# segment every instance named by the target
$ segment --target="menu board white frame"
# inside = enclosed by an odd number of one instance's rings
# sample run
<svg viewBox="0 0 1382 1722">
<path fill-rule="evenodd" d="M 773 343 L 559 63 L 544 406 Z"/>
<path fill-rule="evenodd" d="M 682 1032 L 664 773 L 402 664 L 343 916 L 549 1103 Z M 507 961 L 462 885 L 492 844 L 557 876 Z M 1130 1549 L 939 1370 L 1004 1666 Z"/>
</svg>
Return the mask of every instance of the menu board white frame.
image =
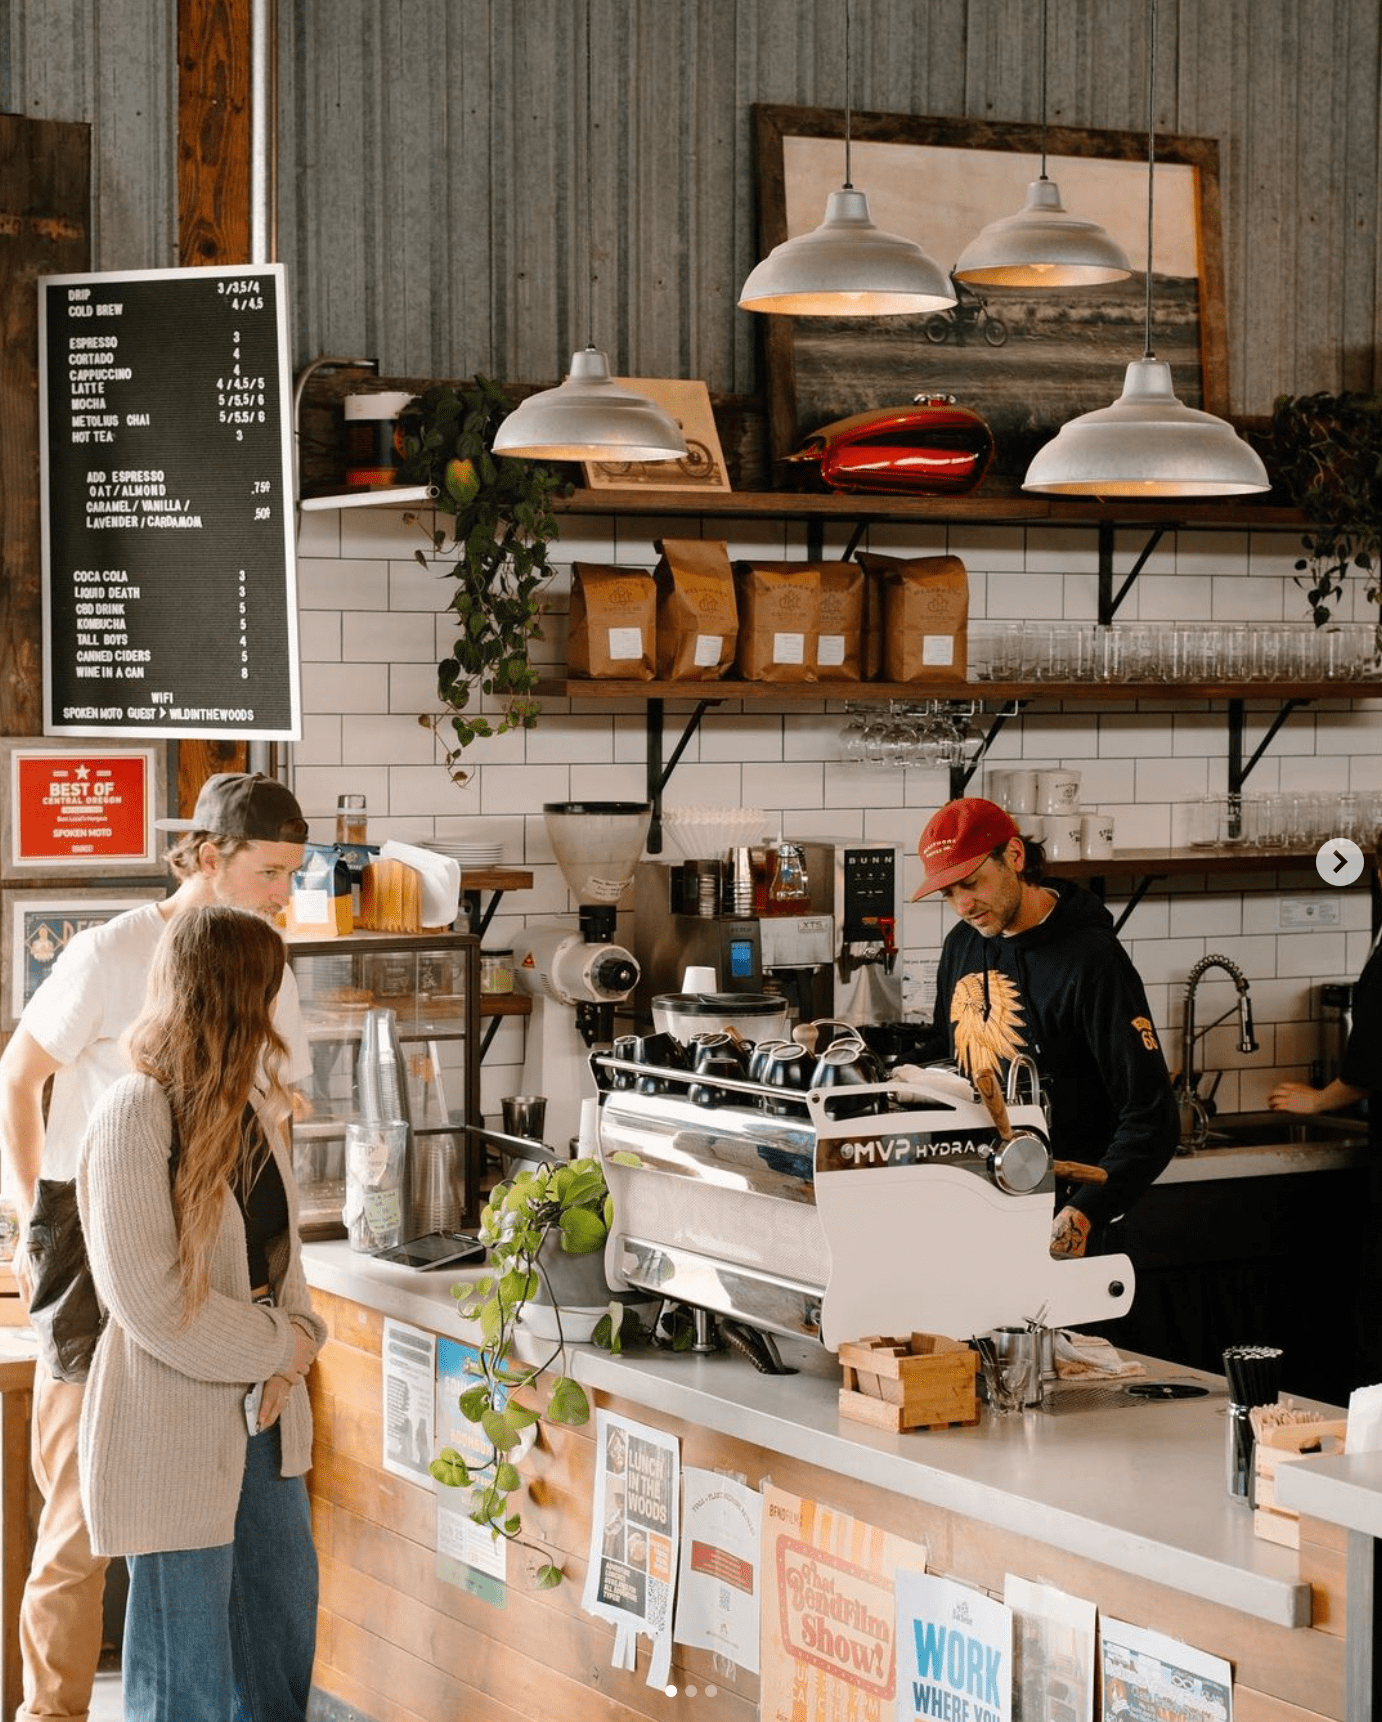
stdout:
<svg viewBox="0 0 1382 1722">
<path fill-rule="evenodd" d="M 39 279 L 40 441 L 42 488 L 44 734 L 291 740 L 301 737 L 292 404 L 284 266 L 278 263 L 44 276 Z M 136 305 L 158 336 L 142 378 L 127 356 L 147 349 L 150 335 L 126 312 Z M 123 531 L 94 531 L 93 518 L 105 526 L 139 524 Z M 241 342 L 255 354 L 240 373 Z M 49 357 L 59 352 L 65 361 L 61 375 Z"/>
</svg>

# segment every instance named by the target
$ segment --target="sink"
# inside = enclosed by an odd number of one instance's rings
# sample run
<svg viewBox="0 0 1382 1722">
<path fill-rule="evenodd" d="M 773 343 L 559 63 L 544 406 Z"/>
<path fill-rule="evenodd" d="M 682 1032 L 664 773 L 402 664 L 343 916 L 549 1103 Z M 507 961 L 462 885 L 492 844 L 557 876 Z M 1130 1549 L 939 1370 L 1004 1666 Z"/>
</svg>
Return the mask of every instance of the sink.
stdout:
<svg viewBox="0 0 1382 1722">
<path fill-rule="evenodd" d="M 1221 1114 L 1211 1118 L 1205 1148 L 1276 1146 L 1323 1140 L 1335 1144 L 1366 1140 L 1367 1126 L 1365 1121 L 1335 1114 L 1304 1115 L 1270 1110 Z"/>
</svg>

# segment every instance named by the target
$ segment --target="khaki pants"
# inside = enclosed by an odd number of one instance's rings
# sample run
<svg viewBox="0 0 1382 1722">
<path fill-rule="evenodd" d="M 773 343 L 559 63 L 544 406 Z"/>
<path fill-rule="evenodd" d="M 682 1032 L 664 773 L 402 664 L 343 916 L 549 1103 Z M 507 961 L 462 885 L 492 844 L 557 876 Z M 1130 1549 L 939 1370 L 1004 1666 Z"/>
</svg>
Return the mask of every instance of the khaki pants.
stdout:
<svg viewBox="0 0 1382 1722">
<path fill-rule="evenodd" d="M 15 1722 L 86 1722 L 104 1634 L 102 1604 L 107 1560 L 92 1553 L 81 1508 L 78 1484 L 78 1427 L 84 1388 L 55 1380 L 40 1363 L 36 1366 L 31 1444 L 33 1472 L 45 1500 L 38 1527 L 34 1555 L 21 1606 L 20 1631 L 23 1662 L 24 1705 L 16 1712 Z"/>
</svg>

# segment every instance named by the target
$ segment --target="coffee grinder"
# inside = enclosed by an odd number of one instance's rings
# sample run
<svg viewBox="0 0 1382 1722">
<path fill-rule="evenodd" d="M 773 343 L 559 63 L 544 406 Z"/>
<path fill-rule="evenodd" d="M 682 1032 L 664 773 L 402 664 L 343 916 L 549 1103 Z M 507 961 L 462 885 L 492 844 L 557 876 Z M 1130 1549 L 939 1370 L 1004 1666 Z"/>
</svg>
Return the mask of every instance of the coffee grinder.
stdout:
<svg viewBox="0 0 1382 1722">
<path fill-rule="evenodd" d="M 630 995 L 639 979 L 639 964 L 631 952 L 614 942 L 617 905 L 632 877 L 646 839 L 651 813 L 650 804 L 621 802 L 545 803 L 543 816 L 554 854 L 577 905 L 576 925 L 569 918 L 529 924 L 514 942 L 515 973 L 519 986 L 533 998 L 522 1081 L 524 1093 L 547 1096 L 546 1137 L 561 1154 L 579 1130 L 582 1098 L 596 1095 L 588 1061 L 589 1049 L 612 1041 L 614 1007 Z"/>
</svg>

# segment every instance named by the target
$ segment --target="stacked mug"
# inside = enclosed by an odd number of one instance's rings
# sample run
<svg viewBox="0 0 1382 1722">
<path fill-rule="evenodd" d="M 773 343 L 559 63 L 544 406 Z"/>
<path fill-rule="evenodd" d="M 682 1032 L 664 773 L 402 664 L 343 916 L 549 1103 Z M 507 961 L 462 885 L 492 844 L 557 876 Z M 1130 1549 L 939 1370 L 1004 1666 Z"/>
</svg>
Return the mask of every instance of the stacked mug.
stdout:
<svg viewBox="0 0 1382 1722">
<path fill-rule="evenodd" d="M 1054 767 L 1041 769 L 1023 768 L 991 771 L 988 776 L 989 796 L 1011 815 L 1025 836 L 1041 841 L 1048 861 L 1054 863 L 1111 858 L 1114 851 L 1114 816 L 1081 807 L 1081 772 L 1074 768 Z"/>
</svg>

